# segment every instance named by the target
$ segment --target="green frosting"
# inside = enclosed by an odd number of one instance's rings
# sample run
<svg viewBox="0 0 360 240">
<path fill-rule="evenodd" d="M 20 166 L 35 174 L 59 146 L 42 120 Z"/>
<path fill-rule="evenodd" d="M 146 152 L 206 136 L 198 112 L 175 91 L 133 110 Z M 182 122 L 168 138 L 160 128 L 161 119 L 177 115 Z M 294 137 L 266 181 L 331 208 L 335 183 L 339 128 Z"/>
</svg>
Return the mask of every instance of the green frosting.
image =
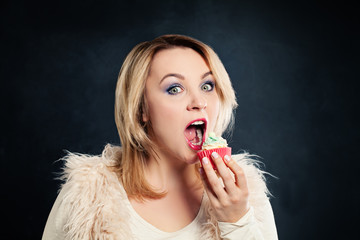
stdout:
<svg viewBox="0 0 360 240">
<path fill-rule="evenodd" d="M 208 136 L 203 145 L 203 146 L 214 145 L 227 145 L 227 141 L 221 137 L 217 137 L 214 132 L 210 132 Z"/>
</svg>

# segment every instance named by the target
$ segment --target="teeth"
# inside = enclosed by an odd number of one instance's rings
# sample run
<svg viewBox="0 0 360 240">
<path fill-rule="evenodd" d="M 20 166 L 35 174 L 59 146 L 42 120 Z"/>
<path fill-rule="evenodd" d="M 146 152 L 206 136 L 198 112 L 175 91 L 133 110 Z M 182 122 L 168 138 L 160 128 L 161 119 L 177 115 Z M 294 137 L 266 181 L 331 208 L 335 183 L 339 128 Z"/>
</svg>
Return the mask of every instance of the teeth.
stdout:
<svg viewBox="0 0 360 240">
<path fill-rule="evenodd" d="M 204 124 L 204 122 L 200 120 L 201 121 L 196 121 L 191 124 L 192 125 L 200 125 Z"/>
</svg>

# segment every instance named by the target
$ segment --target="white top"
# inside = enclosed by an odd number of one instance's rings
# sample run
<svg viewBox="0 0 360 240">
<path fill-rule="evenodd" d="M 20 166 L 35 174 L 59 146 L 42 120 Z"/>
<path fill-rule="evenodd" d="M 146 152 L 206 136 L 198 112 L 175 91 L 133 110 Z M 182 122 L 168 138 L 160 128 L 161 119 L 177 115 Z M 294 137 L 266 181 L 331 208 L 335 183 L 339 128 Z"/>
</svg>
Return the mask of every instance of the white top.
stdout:
<svg viewBox="0 0 360 240">
<path fill-rule="evenodd" d="M 162 239 L 181 240 L 185 239 L 188 240 L 198 240 L 201 232 L 201 223 L 205 221 L 204 209 L 201 206 L 197 215 L 193 221 L 189 224 L 183 228 L 177 231 L 173 232 L 166 232 L 159 229 L 154 226 L 141 217 L 135 210 L 127 199 L 126 205 L 128 208 L 130 217 L 129 221 L 129 225 L 132 233 L 134 237 L 134 239 L 139 240 L 158 240 Z M 203 205 L 203 199 L 201 205 Z"/>
<path fill-rule="evenodd" d="M 197 240 L 200 238 L 201 230 L 201 225 L 206 222 L 204 207 L 204 199 L 203 197 L 198 214 L 190 224 L 179 230 L 174 232 L 165 232 L 155 227 L 140 216 L 133 207 L 128 199 L 126 201 L 126 205 L 129 211 L 130 218 L 129 223 L 134 239 L 139 240 L 177 240 Z M 231 223 L 219 222 L 219 226 L 221 233 L 221 238 L 231 240 L 240 239 L 269 239 L 264 237 L 256 223 L 254 216 L 254 209 L 251 207 L 247 214 L 241 218 L 237 223 Z"/>
</svg>

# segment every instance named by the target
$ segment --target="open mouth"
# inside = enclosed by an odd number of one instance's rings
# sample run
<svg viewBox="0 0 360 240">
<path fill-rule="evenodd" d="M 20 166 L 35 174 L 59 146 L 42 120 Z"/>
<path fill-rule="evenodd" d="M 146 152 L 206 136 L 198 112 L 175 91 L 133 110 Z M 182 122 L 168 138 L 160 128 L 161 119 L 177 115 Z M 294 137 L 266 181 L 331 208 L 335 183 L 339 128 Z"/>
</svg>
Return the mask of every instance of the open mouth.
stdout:
<svg viewBox="0 0 360 240">
<path fill-rule="evenodd" d="M 205 137 L 206 127 L 206 119 L 198 119 L 189 123 L 184 132 L 185 137 L 189 146 L 194 150 L 200 150 L 202 149 L 202 145 Z"/>
</svg>

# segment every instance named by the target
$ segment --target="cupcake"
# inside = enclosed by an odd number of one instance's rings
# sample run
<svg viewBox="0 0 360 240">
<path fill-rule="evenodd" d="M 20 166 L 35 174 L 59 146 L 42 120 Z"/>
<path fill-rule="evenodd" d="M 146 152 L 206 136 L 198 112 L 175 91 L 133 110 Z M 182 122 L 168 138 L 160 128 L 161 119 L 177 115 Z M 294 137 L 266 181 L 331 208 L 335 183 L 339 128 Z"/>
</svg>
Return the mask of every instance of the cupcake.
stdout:
<svg viewBox="0 0 360 240">
<path fill-rule="evenodd" d="M 213 168 L 216 170 L 216 165 L 212 162 L 211 153 L 213 152 L 217 152 L 222 159 L 223 159 L 225 155 L 231 156 L 231 148 L 227 146 L 227 141 L 221 137 L 216 137 L 215 133 L 214 132 L 210 132 L 207 138 L 203 144 L 202 147 L 202 151 L 198 152 L 197 154 L 200 160 L 201 161 L 204 157 L 208 157 L 211 163 Z"/>
</svg>

